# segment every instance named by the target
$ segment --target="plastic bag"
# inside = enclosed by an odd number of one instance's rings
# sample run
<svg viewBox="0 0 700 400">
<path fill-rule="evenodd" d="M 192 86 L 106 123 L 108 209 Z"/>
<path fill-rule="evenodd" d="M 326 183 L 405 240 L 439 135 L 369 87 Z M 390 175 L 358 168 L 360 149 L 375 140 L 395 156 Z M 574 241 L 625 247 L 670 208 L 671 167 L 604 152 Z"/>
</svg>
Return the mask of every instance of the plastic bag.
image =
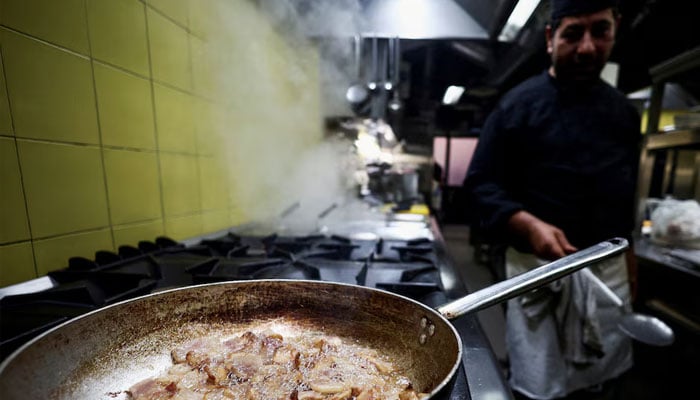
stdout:
<svg viewBox="0 0 700 400">
<path fill-rule="evenodd" d="M 651 215 L 652 228 L 651 239 L 660 244 L 681 247 L 696 248 L 700 249 L 700 204 L 695 200 L 677 200 L 670 197 L 659 202 Z"/>
</svg>

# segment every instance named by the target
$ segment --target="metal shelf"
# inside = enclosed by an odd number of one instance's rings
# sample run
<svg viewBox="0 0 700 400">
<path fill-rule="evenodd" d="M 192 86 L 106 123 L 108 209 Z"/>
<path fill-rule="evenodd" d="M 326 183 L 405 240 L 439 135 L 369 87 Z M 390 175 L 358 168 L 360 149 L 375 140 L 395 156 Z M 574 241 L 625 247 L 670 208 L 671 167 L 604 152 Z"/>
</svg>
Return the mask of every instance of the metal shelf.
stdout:
<svg viewBox="0 0 700 400">
<path fill-rule="evenodd" d="M 676 148 L 700 148 L 700 128 L 696 128 L 692 130 L 680 130 L 663 133 L 647 134 L 645 148 L 647 150 L 656 150 Z"/>
<path fill-rule="evenodd" d="M 692 69 L 700 67 L 700 47 L 696 47 L 651 68 L 649 72 L 652 78 L 653 82 L 663 82 L 671 80 L 675 77 Z"/>
<path fill-rule="evenodd" d="M 649 109 L 646 132 L 649 134 L 657 131 L 661 113 L 663 92 L 665 83 L 689 74 L 697 74 L 700 69 L 700 46 L 690 50 L 651 68 L 650 73 L 652 81 L 651 95 Z"/>
<path fill-rule="evenodd" d="M 645 217 L 647 199 L 651 197 L 661 198 L 669 195 L 680 198 L 691 198 L 700 199 L 700 128 L 681 129 L 668 132 L 657 132 L 662 108 L 662 99 L 666 82 L 687 79 L 688 76 L 700 74 L 700 47 L 696 47 L 651 68 L 650 73 L 652 80 L 651 96 L 649 105 L 646 132 L 640 158 L 636 202 L 636 226 L 640 228 Z"/>
<path fill-rule="evenodd" d="M 696 278 L 700 278 L 700 269 L 693 267 L 690 263 L 673 256 L 673 248 L 666 247 L 654 244 L 648 238 L 638 238 L 634 242 L 634 251 L 637 258 L 643 261 L 668 268 L 674 271 L 689 275 Z"/>
</svg>

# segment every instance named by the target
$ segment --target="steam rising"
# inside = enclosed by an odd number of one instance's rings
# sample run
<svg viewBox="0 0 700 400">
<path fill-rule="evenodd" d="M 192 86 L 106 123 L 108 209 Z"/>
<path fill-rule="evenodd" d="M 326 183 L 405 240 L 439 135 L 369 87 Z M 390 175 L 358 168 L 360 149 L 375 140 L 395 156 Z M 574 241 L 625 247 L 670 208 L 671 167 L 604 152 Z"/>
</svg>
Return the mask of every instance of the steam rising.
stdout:
<svg viewBox="0 0 700 400">
<path fill-rule="evenodd" d="M 316 1 L 312 0 L 261 0 L 261 8 L 270 19 L 273 25 L 291 40 L 291 45 L 296 47 L 312 41 L 321 56 L 319 66 L 323 102 L 321 107 L 325 116 L 349 115 L 353 114 L 345 100 L 345 93 L 348 87 L 353 84 L 355 79 L 352 38 L 366 31 L 366 23 L 359 0 Z"/>
<path fill-rule="evenodd" d="M 267 14 L 274 25 L 283 27 L 288 31 L 293 29 L 298 33 L 306 37 L 350 37 L 361 32 L 366 24 L 361 14 L 362 8 L 358 0 L 335 0 L 329 1 L 307 0 L 260 0 L 261 9 Z"/>
<path fill-rule="evenodd" d="M 347 166 L 352 158 L 349 142 L 324 140 L 323 117 L 330 115 L 350 115 L 344 102 L 330 100 L 337 96 L 327 94 L 346 89 L 351 81 L 351 36 L 360 30 L 359 14 L 360 6 L 356 0 L 333 1 L 261 0 L 258 5 L 237 0 L 219 1 L 208 17 L 202 42 L 192 48 L 196 56 L 192 68 L 205 72 L 194 75 L 208 77 L 204 95 L 211 100 L 203 105 L 205 118 L 211 119 L 212 131 L 207 135 L 215 137 L 220 164 L 227 171 L 228 179 L 229 204 L 243 219 L 237 222 L 258 221 L 279 215 L 283 210 L 298 202 L 300 207 L 293 213 L 296 220 L 315 221 L 320 213 L 332 205 L 352 197 L 350 189 L 353 169 Z"/>
</svg>

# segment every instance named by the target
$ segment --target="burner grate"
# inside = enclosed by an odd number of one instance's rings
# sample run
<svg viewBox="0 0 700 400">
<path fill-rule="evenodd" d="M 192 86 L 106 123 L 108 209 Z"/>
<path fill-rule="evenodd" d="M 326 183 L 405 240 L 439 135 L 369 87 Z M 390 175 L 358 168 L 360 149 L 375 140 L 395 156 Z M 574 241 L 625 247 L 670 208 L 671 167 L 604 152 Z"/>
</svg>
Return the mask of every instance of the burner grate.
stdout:
<svg viewBox="0 0 700 400">
<path fill-rule="evenodd" d="M 51 289 L 31 294 L 6 296 L 0 300 L 0 312 L 2 332 L 0 339 L 3 354 L 32 337 L 66 320 L 103 306 L 159 290 L 196 284 L 236 280 L 263 279 L 300 279 L 352 283 L 384 289 L 422 301 L 440 291 L 442 286 L 433 254 L 424 240 L 407 241 L 376 239 L 352 239 L 337 235 L 313 235 L 294 237 L 285 237 L 274 234 L 266 236 L 240 236 L 233 233 L 228 233 L 219 237 L 203 240 L 194 245 L 185 246 L 165 237 L 159 237 L 152 241 L 140 241 L 137 246 L 124 245 L 118 247 L 118 251 L 97 251 L 94 258 L 71 257 L 66 268 L 53 271 L 48 274 L 56 286 Z"/>
</svg>

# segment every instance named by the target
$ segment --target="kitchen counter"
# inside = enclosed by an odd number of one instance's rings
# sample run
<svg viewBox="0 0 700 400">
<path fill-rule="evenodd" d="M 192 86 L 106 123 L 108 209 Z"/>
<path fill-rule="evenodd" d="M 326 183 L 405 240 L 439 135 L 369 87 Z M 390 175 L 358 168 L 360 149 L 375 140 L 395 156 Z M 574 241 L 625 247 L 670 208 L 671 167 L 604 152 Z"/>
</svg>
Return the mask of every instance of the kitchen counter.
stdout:
<svg viewBox="0 0 700 400">
<path fill-rule="evenodd" d="M 655 264 L 661 267 L 668 268 L 676 272 L 687 274 L 696 277 L 700 277 L 700 264 L 695 264 L 699 262 L 694 260 L 700 260 L 700 250 L 681 249 L 657 245 L 647 238 L 642 238 L 635 240 L 634 251 L 637 258 L 644 263 Z"/>
<path fill-rule="evenodd" d="M 672 324 L 674 329 L 681 337 L 688 336 L 697 339 L 700 334 L 700 296 L 696 290 L 700 282 L 700 266 L 695 259 L 700 251 L 696 250 L 681 249 L 657 245 L 646 238 L 642 238 L 635 241 L 634 248 L 638 263 L 638 291 L 635 305 L 643 311 L 651 313 Z"/>
<path fill-rule="evenodd" d="M 386 214 L 368 211 L 365 205 L 354 203 L 339 206 L 323 220 L 317 222 L 311 231 L 306 230 L 310 224 L 306 224 L 302 231 L 298 231 L 299 225 L 289 221 L 270 221 L 260 224 L 253 224 L 239 227 L 233 231 L 238 233 L 247 234 L 273 231 L 288 234 L 306 235 L 316 233 L 366 239 L 372 236 L 390 240 L 395 239 L 408 240 L 418 238 L 428 238 L 433 242 L 445 294 L 449 301 L 468 295 L 466 286 L 455 267 L 455 264 L 448 253 L 438 225 L 434 218 L 415 214 Z M 468 396 L 463 399 L 480 400 L 511 400 L 513 396 L 494 353 L 475 314 L 462 316 L 451 322 L 458 330 L 464 346 L 462 358 L 466 383 L 458 379 L 454 385 L 468 385 Z M 192 245 L 202 238 L 197 238 L 185 243 Z M 215 237 L 226 232 L 218 232 L 208 236 Z M 461 393 L 461 388 L 456 388 L 453 393 Z"/>
<path fill-rule="evenodd" d="M 670 347 L 658 347 L 635 344 L 636 375 L 640 381 L 638 388 L 648 386 L 642 396 L 634 397 L 647 399 L 666 398 L 684 398 L 682 394 L 695 390 L 694 379 L 700 366 L 700 297 L 697 289 L 700 284 L 700 268 L 672 254 L 679 254 L 678 249 L 656 245 L 646 238 L 636 239 L 634 248 L 637 259 L 638 269 L 637 279 L 638 283 L 637 294 L 634 304 L 635 311 L 655 316 L 669 325 L 674 331 L 675 341 Z"/>
<path fill-rule="evenodd" d="M 96 280 L 101 268 L 116 277 L 124 268 L 129 274 L 144 273 L 142 282 L 150 282 L 152 286 L 136 288 L 147 292 L 165 287 L 174 287 L 201 282 L 193 279 L 202 276 L 209 276 L 203 269 L 213 260 L 219 262 L 221 255 L 212 251 L 238 235 L 244 240 L 254 239 L 243 233 L 266 232 L 263 238 L 276 237 L 281 247 L 283 243 L 294 243 L 294 236 L 315 237 L 317 241 L 329 241 L 357 249 L 348 254 L 365 255 L 366 244 L 379 243 L 370 246 L 368 251 L 378 253 L 381 260 L 365 262 L 364 266 L 372 265 L 369 275 L 365 267 L 365 279 L 377 279 L 378 274 L 384 273 L 387 279 L 395 268 L 414 268 L 413 263 L 435 266 L 427 275 L 435 277 L 440 289 L 428 305 L 434 307 L 467 295 L 467 290 L 449 254 L 436 221 L 426 215 L 379 213 L 355 204 L 358 208 L 340 206 L 330 214 L 301 227 L 288 220 L 234 227 L 230 229 L 178 242 L 160 238 L 160 243 L 174 246 L 170 249 L 152 244 L 152 253 L 123 258 L 116 255 L 114 263 L 79 271 L 68 269 L 53 271 L 55 276 L 45 277 L 0 289 L 0 296 L 26 295 L 34 291 L 41 298 L 49 299 L 47 290 L 62 287 L 58 283 L 76 274 L 85 274 L 85 279 L 92 277 Z M 469 314 L 452 321 L 463 343 L 462 363 L 456 377 L 449 399 L 471 400 L 512 400 L 512 394 L 504 379 L 500 366 L 475 314 Z M 355 258 L 338 260 L 329 267 L 322 267 L 317 258 L 308 265 L 317 265 L 324 280 L 350 276 L 353 283 L 360 274 L 351 269 L 364 264 Z M 404 258 L 399 250 L 410 251 L 412 245 L 417 252 Z M 106 305 L 100 302 L 87 308 L 94 309 Z M 191 265 L 197 265 L 197 272 L 189 273 Z M 212 243 L 203 245 L 204 238 Z M 135 292 L 124 299 L 139 295 Z M 225 262 L 234 263 L 235 258 Z M 241 248 L 239 243 L 233 248 Z M 205 253 L 197 253 L 198 249 Z"/>
<path fill-rule="evenodd" d="M 475 313 L 463 316 L 452 322 L 462 334 L 462 340 L 464 345 L 463 354 L 463 362 L 466 367 L 466 372 L 471 399 L 478 400 L 514 399 L 512 393 L 506 382 L 494 353 L 484 333 Z M 431 230 L 435 237 L 436 252 L 441 263 L 441 275 L 447 296 L 451 298 L 458 298 L 468 294 L 465 284 L 460 278 L 454 266 L 455 264 L 446 250 L 445 243 L 435 220 L 431 218 Z"/>
</svg>

